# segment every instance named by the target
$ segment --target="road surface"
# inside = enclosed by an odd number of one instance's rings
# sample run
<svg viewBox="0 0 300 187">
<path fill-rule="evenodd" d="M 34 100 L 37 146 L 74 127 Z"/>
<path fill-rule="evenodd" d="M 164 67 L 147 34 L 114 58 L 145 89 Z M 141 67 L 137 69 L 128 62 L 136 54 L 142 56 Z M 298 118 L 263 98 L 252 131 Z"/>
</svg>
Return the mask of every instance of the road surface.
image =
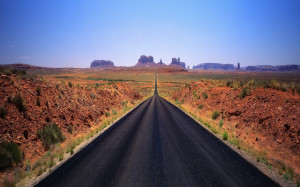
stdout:
<svg viewBox="0 0 300 187">
<path fill-rule="evenodd" d="M 38 184 L 37 186 L 138 186 L 255 186 L 278 186 L 276 183 L 265 175 L 209 132 L 180 110 L 159 96 L 157 92 L 157 86 L 155 83 L 155 92 L 153 96 L 144 102 L 110 128 Z"/>
</svg>

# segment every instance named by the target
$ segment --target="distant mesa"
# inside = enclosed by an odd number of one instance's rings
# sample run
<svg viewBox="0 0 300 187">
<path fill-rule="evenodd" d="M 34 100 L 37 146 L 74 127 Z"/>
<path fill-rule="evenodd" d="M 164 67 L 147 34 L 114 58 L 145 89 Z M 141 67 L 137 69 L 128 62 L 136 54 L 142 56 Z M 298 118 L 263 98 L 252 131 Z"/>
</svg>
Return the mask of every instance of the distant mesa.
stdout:
<svg viewBox="0 0 300 187">
<path fill-rule="evenodd" d="M 115 67 L 113 62 L 109 60 L 105 61 L 107 60 L 94 60 L 91 64 L 90 68 L 111 68 Z"/>
<path fill-rule="evenodd" d="M 139 58 L 138 62 L 145 63 L 154 63 L 154 60 L 152 56 L 149 56 L 143 55 Z"/>
<path fill-rule="evenodd" d="M 172 60 L 170 64 L 170 66 L 180 66 L 184 68 L 186 68 L 186 66 L 184 62 L 180 62 L 180 58 L 172 58 Z"/>
<path fill-rule="evenodd" d="M 156 65 L 154 62 L 154 60 L 152 56 L 149 56 L 143 55 L 138 59 L 138 63 L 134 66 L 141 67 L 151 67 Z"/>
<path fill-rule="evenodd" d="M 259 65 L 255 66 L 248 66 L 247 65 L 246 70 L 251 71 L 295 71 L 300 70 L 300 66 L 296 65 L 281 65 L 277 66 L 265 65 Z"/>
<path fill-rule="evenodd" d="M 193 65 L 193 69 L 199 69 L 210 70 L 208 69 L 215 70 L 234 70 L 234 66 L 233 64 L 229 64 L 213 63 L 201 63 L 201 64 L 194 66 Z"/>
</svg>

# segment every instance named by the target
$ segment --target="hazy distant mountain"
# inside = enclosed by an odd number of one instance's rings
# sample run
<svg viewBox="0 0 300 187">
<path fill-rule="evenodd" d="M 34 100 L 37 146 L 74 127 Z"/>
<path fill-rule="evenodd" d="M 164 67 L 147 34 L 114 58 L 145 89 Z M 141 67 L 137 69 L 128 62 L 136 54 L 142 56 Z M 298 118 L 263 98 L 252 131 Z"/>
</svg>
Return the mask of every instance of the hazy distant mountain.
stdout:
<svg viewBox="0 0 300 187">
<path fill-rule="evenodd" d="M 232 70 L 234 69 L 234 65 L 233 64 L 229 64 L 213 63 L 202 63 L 200 64 L 199 64 L 195 66 L 193 66 L 193 69 L 202 69 L 207 70 L 205 69 L 220 70 Z"/>
<path fill-rule="evenodd" d="M 300 66 L 298 65 L 281 65 L 277 66 L 265 65 L 258 65 L 254 66 L 248 66 L 247 65 L 246 70 L 251 71 L 295 71 L 300 70 Z"/>
<path fill-rule="evenodd" d="M 111 68 L 115 67 L 113 62 L 109 60 L 105 61 L 107 60 L 94 60 L 91 64 L 90 68 Z"/>
</svg>

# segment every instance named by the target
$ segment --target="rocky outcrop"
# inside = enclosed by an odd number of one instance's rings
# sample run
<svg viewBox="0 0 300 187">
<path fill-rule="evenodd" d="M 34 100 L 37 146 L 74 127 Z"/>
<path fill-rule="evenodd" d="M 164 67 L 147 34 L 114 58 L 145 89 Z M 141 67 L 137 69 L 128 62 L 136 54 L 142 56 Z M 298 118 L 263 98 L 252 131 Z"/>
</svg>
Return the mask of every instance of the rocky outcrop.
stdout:
<svg viewBox="0 0 300 187">
<path fill-rule="evenodd" d="M 112 68 L 114 67 L 114 63 L 112 61 L 108 60 L 107 61 L 105 60 L 94 60 L 91 64 L 90 68 Z"/>
<path fill-rule="evenodd" d="M 152 56 L 149 56 L 143 55 L 139 58 L 138 62 L 143 63 L 154 63 L 154 60 Z"/>
<path fill-rule="evenodd" d="M 202 69 L 207 70 L 205 69 L 220 70 L 232 70 L 234 69 L 234 65 L 233 64 L 229 64 L 213 63 L 203 63 L 195 66 L 193 66 L 193 69 Z"/>
<path fill-rule="evenodd" d="M 143 55 L 138 59 L 138 63 L 134 66 L 141 67 L 149 67 L 156 66 L 156 63 L 155 65 L 154 60 L 152 56 L 149 56 Z"/>
<path fill-rule="evenodd" d="M 180 58 L 172 58 L 172 60 L 170 64 L 170 66 L 180 66 L 184 68 L 186 68 L 186 66 L 184 62 L 180 62 Z"/>
</svg>

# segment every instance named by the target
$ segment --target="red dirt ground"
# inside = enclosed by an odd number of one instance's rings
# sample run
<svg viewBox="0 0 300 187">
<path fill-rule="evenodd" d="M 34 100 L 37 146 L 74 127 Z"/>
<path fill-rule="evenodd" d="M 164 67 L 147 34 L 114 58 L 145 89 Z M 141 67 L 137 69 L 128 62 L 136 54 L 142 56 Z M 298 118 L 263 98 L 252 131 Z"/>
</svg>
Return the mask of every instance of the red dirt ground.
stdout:
<svg viewBox="0 0 300 187">
<path fill-rule="evenodd" d="M 0 118 L 0 141 L 12 141 L 18 144 L 24 153 L 24 157 L 23 161 L 29 160 L 33 160 L 45 154 L 45 150 L 40 139 L 37 136 L 37 131 L 46 124 L 50 122 L 57 123 L 59 127 L 66 136 L 73 136 L 86 132 L 94 125 L 99 124 L 103 115 L 107 112 L 111 112 L 111 109 L 119 110 L 123 110 L 122 102 L 125 101 L 132 103 L 142 98 L 142 96 L 125 83 L 116 83 L 104 85 L 97 88 L 96 86 L 92 87 L 85 85 L 74 85 L 71 87 L 66 83 L 57 83 L 48 81 L 44 81 L 39 78 L 32 79 L 24 78 L 14 75 L 0 75 L 0 106 L 5 107 L 8 113 L 4 118 Z M 26 112 L 19 112 L 15 105 L 9 99 L 10 95 L 12 98 L 19 93 L 26 99 Z M 72 135 L 67 131 L 70 125 L 73 129 Z M 38 96 L 37 89 L 39 85 L 42 95 Z M 40 106 L 37 106 L 37 98 L 40 97 Z"/>
<path fill-rule="evenodd" d="M 273 164 L 278 165 L 280 161 L 285 163 L 289 166 L 293 168 L 296 173 L 300 174 L 300 95 L 293 96 L 291 92 L 284 92 L 268 88 L 251 88 L 250 94 L 242 99 L 238 97 L 242 90 L 242 87 L 235 90 L 227 86 L 219 87 L 209 82 L 195 82 L 190 85 L 175 92 L 172 96 L 173 100 L 181 101 L 183 105 L 189 106 L 205 120 L 209 119 L 211 123 L 218 123 L 221 117 L 216 120 L 211 120 L 211 113 L 216 110 L 220 111 L 223 116 L 224 123 L 223 127 L 232 135 L 258 150 L 266 152 L 268 157 Z M 203 99 L 203 92 L 207 92 L 208 98 Z M 197 109 L 200 104 L 204 106 L 202 109 Z"/>
</svg>

